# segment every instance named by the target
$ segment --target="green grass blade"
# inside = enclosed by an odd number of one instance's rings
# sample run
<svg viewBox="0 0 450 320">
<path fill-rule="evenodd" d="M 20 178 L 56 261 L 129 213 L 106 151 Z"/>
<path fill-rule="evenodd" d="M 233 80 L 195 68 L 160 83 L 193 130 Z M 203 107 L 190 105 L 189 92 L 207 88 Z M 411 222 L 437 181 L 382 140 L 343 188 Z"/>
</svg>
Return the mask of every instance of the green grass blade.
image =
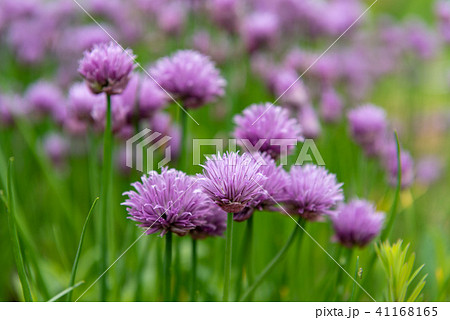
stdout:
<svg viewBox="0 0 450 320">
<path fill-rule="evenodd" d="M 425 285 L 426 283 L 426 281 L 425 281 L 428 275 L 427 273 L 419 282 L 411 294 L 407 301 L 408 302 L 415 302 Z"/>
<path fill-rule="evenodd" d="M 74 285 L 73 285 L 66 289 L 62 291 L 56 295 L 52 298 L 47 301 L 48 302 L 54 302 L 61 298 L 62 297 L 69 293 L 72 293 L 73 290 L 78 287 L 84 283 L 84 281 L 81 281 Z"/>
<path fill-rule="evenodd" d="M 99 197 L 97 197 L 94 201 L 91 207 L 87 216 L 84 224 L 82 230 L 75 258 L 73 266 L 70 280 L 69 287 L 70 288 L 74 287 L 74 284 L 77 270 L 80 256 L 83 243 L 86 230 L 91 217 L 91 215 L 96 204 L 99 199 Z M 71 301 L 72 295 L 72 290 L 70 290 L 67 297 L 67 301 Z"/>
<path fill-rule="evenodd" d="M 395 137 L 397 152 L 397 165 L 398 169 L 397 176 L 397 184 L 393 201 L 388 220 L 386 227 L 383 231 L 380 238 L 383 243 L 387 238 L 388 238 L 394 223 L 397 213 L 397 209 L 399 198 L 401 187 L 402 174 L 401 173 L 401 156 L 399 140 L 396 130 L 394 133 Z"/>
<path fill-rule="evenodd" d="M 14 205 L 14 196 L 13 169 L 13 163 L 14 159 L 10 158 L 7 175 L 8 213 L 9 229 L 12 241 L 12 247 L 17 269 L 22 288 L 25 301 L 29 302 L 33 301 L 29 284 L 25 269 L 24 262 L 20 246 L 20 244 L 16 226 L 15 212 Z"/>
</svg>

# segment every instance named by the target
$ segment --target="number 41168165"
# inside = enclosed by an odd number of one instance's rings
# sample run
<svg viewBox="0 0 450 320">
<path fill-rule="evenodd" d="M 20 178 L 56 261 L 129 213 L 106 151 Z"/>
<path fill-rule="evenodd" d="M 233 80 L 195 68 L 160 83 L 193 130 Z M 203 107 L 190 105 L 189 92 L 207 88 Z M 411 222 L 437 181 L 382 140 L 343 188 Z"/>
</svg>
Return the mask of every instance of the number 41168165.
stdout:
<svg viewBox="0 0 450 320">
<path fill-rule="evenodd" d="M 384 307 L 386 308 L 379 307 L 376 311 L 376 313 L 380 316 L 426 316 L 424 317 L 431 316 L 437 316 L 437 307 L 403 307 L 397 308 L 399 307 Z"/>
</svg>

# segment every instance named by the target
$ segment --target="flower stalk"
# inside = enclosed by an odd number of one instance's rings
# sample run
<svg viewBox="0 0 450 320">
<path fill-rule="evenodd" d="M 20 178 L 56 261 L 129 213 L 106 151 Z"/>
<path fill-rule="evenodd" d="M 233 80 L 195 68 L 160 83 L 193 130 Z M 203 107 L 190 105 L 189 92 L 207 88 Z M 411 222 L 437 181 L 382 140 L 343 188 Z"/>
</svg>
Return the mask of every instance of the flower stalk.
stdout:
<svg viewBox="0 0 450 320">
<path fill-rule="evenodd" d="M 277 254 L 269 263 L 261 273 L 256 277 L 255 281 L 246 291 L 241 298 L 240 301 L 246 301 L 255 290 L 263 281 L 267 276 L 273 269 L 282 259 L 284 257 L 294 241 L 297 234 L 300 229 L 304 229 L 306 220 L 301 217 L 300 216 L 287 242 Z M 299 234 L 302 236 L 303 232 Z M 302 237 L 300 240 L 301 241 Z"/>
<path fill-rule="evenodd" d="M 108 244 L 107 234 L 108 216 L 109 190 L 112 172 L 112 115 L 111 96 L 110 94 L 106 94 L 107 99 L 106 122 L 104 133 L 103 158 L 102 186 L 101 209 L 100 243 L 100 266 L 102 274 L 107 267 L 108 251 Z M 100 280 L 100 301 L 106 301 L 107 297 L 107 273 Z"/>
<path fill-rule="evenodd" d="M 166 241 L 165 247 L 164 268 L 164 278 L 163 293 L 163 297 L 166 302 L 171 300 L 171 271 L 172 249 L 172 241 L 173 235 L 171 231 L 169 231 L 166 235 L 165 237 Z"/>
<path fill-rule="evenodd" d="M 229 301 L 230 282 L 231 276 L 232 253 L 232 245 L 233 223 L 233 213 L 228 213 L 227 219 L 226 240 L 225 261 L 224 282 L 223 297 L 223 301 L 225 302 Z"/>
</svg>

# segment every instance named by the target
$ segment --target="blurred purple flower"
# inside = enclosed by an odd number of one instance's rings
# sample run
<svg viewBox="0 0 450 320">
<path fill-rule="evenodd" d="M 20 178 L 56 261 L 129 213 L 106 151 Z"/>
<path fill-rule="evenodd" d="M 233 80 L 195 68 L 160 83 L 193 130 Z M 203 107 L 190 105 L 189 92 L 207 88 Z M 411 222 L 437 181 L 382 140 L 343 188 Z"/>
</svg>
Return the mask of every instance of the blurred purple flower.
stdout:
<svg viewBox="0 0 450 320">
<path fill-rule="evenodd" d="M 246 45 L 248 51 L 252 53 L 262 48 L 274 45 L 276 40 L 279 33 L 279 23 L 278 19 L 276 15 L 270 12 L 252 12 L 249 16 L 245 17 L 241 30 L 243 39 Z"/>
<path fill-rule="evenodd" d="M 379 155 L 382 149 L 386 133 L 387 123 L 385 111 L 381 108 L 373 105 L 368 104 L 356 108 L 348 112 L 348 118 L 351 135 L 357 144 L 360 145 L 368 156 L 375 156 Z"/>
<path fill-rule="evenodd" d="M 199 186 L 196 178 L 191 177 L 180 171 L 173 169 L 162 168 L 161 173 L 152 171 L 147 175 L 142 176 L 142 182 L 136 182 L 132 184 L 136 191 L 128 191 L 123 194 L 129 197 L 121 204 L 126 206 L 131 219 L 139 223 L 139 226 L 146 229 L 146 234 L 151 234 L 160 232 L 160 236 L 163 236 L 170 231 L 182 236 L 199 226 L 204 224 L 204 216 L 210 208 L 210 203 L 207 196 L 199 190 Z"/>
<path fill-rule="evenodd" d="M 22 97 L 16 94 L 2 94 L 0 97 L 0 122 L 2 125 L 9 126 L 13 124 L 16 117 L 22 117 L 28 114 L 30 110 L 29 111 L 29 106 Z"/>
<path fill-rule="evenodd" d="M 205 104 L 213 101 L 218 97 L 223 96 L 226 82 L 222 77 L 212 61 L 206 56 L 192 50 L 181 50 L 169 57 L 165 57 L 157 61 L 154 66 L 149 71 L 158 84 L 180 101 L 184 107 L 191 108 L 198 108 Z"/>
<path fill-rule="evenodd" d="M 285 203 L 289 213 L 301 215 L 305 219 L 314 221 L 320 219 L 322 215 L 330 214 L 335 206 L 344 199 L 342 188 L 343 183 L 338 183 L 335 175 L 330 173 L 323 167 L 308 164 L 303 166 L 293 166 L 290 171 L 290 175 L 286 188 L 285 186 L 286 198 Z"/>
<path fill-rule="evenodd" d="M 295 108 L 299 108 L 305 105 L 309 104 L 309 98 L 307 90 L 303 82 L 295 71 L 291 69 L 278 69 L 273 70 L 271 75 L 269 78 L 269 83 L 271 90 L 277 98 L 279 100 L 285 105 Z"/>
<path fill-rule="evenodd" d="M 208 156 L 206 162 L 203 166 L 203 174 L 199 175 L 201 185 L 204 191 L 211 199 L 211 200 L 228 213 L 236 213 L 244 209 L 244 207 L 250 203 L 264 192 L 262 185 L 267 178 L 260 171 L 261 164 L 257 162 L 248 154 L 239 155 L 238 153 L 227 153 L 221 155 L 213 155 L 210 159 Z"/>
<path fill-rule="evenodd" d="M 450 42 L 450 2 L 446 0 L 441 0 L 436 2 L 435 8 L 435 12 L 438 18 L 440 32 L 442 36 L 447 43 Z"/>
<path fill-rule="evenodd" d="M 139 113 L 141 117 L 149 117 L 157 112 L 162 110 L 169 102 L 169 97 L 159 86 L 155 81 L 146 75 L 144 75 L 142 79 L 139 91 L 138 103 L 139 107 Z"/>
<path fill-rule="evenodd" d="M 308 139 L 314 139 L 320 136 L 321 132 L 321 125 L 315 109 L 309 104 L 301 107 L 298 113 L 298 122 L 300 123 L 304 137 Z"/>
<path fill-rule="evenodd" d="M 341 35 L 344 32 L 355 22 L 363 11 L 359 0 L 335 0 L 327 2 L 326 7 L 320 16 L 321 18 L 320 22 L 322 27 L 327 34 L 335 36 Z"/>
<path fill-rule="evenodd" d="M 57 166 L 61 166 L 66 158 L 68 154 L 69 150 L 69 142 L 61 135 L 56 133 L 52 133 L 47 135 L 44 137 L 43 146 L 45 153 L 49 158 L 53 164 Z"/>
<path fill-rule="evenodd" d="M 61 91 L 57 86 L 52 83 L 44 81 L 38 81 L 32 85 L 28 88 L 25 94 L 25 98 L 27 102 L 33 110 L 39 114 L 50 115 L 56 114 L 57 110 L 64 108 L 64 103 L 65 103 L 63 95 Z"/>
<path fill-rule="evenodd" d="M 184 4 L 184 2 L 172 2 L 160 8 L 158 15 L 158 25 L 161 30 L 168 34 L 173 35 L 177 35 L 182 31 L 185 24 L 186 17 L 187 13 L 187 9 Z"/>
<path fill-rule="evenodd" d="M 104 105 L 106 101 L 103 95 L 96 95 L 91 92 L 85 82 L 79 82 L 75 83 L 70 87 L 68 95 L 68 103 L 69 117 L 76 118 L 79 122 L 93 123 L 92 112 L 95 106 L 100 105 Z"/>
<path fill-rule="evenodd" d="M 129 134 L 133 133 L 128 130 L 126 135 L 121 135 L 122 131 L 127 125 L 127 118 L 130 113 L 130 106 L 126 105 L 119 96 L 119 99 L 115 99 L 114 106 L 111 111 L 112 123 L 112 129 L 115 134 L 117 134 L 123 138 L 127 139 Z M 95 126 L 97 130 L 102 131 L 104 130 L 106 122 L 106 103 L 103 103 L 94 105 L 91 114 Z"/>
<path fill-rule="evenodd" d="M 208 8 L 215 23 L 229 32 L 233 32 L 237 31 L 238 25 L 239 14 L 241 10 L 239 0 L 212 0 L 209 4 Z"/>
<path fill-rule="evenodd" d="M 397 184 L 398 167 L 397 154 L 397 149 L 395 141 L 392 138 L 385 143 L 383 151 L 383 163 L 387 171 L 388 175 L 389 182 L 394 188 Z M 415 175 L 414 166 L 414 162 L 412 157 L 410 153 L 401 149 L 400 152 L 401 179 L 401 188 L 404 189 L 410 187 L 414 181 Z"/>
<path fill-rule="evenodd" d="M 158 112 L 151 117 L 149 122 L 150 128 L 153 131 L 161 133 L 162 135 L 154 140 L 154 144 L 155 143 L 164 136 L 167 136 L 171 138 L 168 142 L 168 146 L 170 146 L 171 158 L 173 160 L 177 159 L 179 155 L 180 150 L 181 136 L 181 131 L 178 125 L 173 122 L 169 114 L 162 112 Z"/>
<path fill-rule="evenodd" d="M 250 106 L 243 111 L 243 115 L 237 115 L 233 118 L 236 125 L 234 135 L 240 145 L 245 147 L 246 140 L 251 143 L 251 147 L 259 146 L 259 143 L 263 142 L 258 151 L 267 153 L 274 158 L 278 158 L 282 150 L 281 144 L 285 141 L 270 141 L 273 139 L 287 139 L 300 141 L 304 138 L 301 135 L 301 128 L 295 119 L 289 117 L 289 111 L 281 107 L 272 105 L 268 103 L 265 104 L 255 104 Z M 291 152 L 295 146 L 290 143 L 286 143 L 287 152 Z"/>
<path fill-rule="evenodd" d="M 84 56 L 79 65 L 78 71 L 85 79 L 93 93 L 97 94 L 103 92 L 110 95 L 119 94 L 125 89 L 131 77 L 131 73 L 135 67 L 133 60 L 135 57 L 130 49 L 124 51 L 121 47 L 111 41 L 109 44 L 102 43 L 94 45 L 91 51 L 84 51 Z"/>
<path fill-rule="evenodd" d="M 421 158 L 418 162 L 416 168 L 416 178 L 418 182 L 424 185 L 431 185 L 442 177 L 443 171 L 443 162 L 438 158 L 434 156 L 426 156 L 428 157 Z"/>
<path fill-rule="evenodd" d="M 362 200 L 353 200 L 347 204 L 341 204 L 336 211 L 330 217 L 333 223 L 335 234 L 334 238 L 344 246 L 351 248 L 355 246 L 364 247 L 378 235 L 382 228 L 385 217 L 385 214 L 381 212 L 376 212 L 374 205 L 368 201 Z"/>
<path fill-rule="evenodd" d="M 329 86 L 329 87 L 324 88 L 321 94 L 320 109 L 321 115 L 324 121 L 330 123 L 335 123 L 339 121 L 342 115 L 343 109 L 343 103 L 337 91 L 333 87 Z"/>
<path fill-rule="evenodd" d="M 431 30 L 424 24 L 422 20 L 414 19 L 407 22 L 406 27 L 407 42 L 409 46 L 421 59 L 426 60 L 430 59 L 435 56 L 438 48 L 438 44 L 437 39 L 435 33 Z"/>
</svg>

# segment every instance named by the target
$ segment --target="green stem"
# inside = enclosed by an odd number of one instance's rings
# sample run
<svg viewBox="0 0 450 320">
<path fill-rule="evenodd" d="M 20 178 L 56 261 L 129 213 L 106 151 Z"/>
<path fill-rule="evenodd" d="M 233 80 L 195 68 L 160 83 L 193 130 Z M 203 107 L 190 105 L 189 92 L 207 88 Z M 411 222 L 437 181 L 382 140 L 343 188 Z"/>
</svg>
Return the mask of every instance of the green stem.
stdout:
<svg viewBox="0 0 450 320">
<path fill-rule="evenodd" d="M 70 293 L 75 289 L 84 283 L 84 281 L 81 281 L 77 283 L 62 291 L 47 301 L 48 302 L 54 302 L 61 298 L 65 295 Z M 68 301 L 70 301 L 69 299 Z"/>
<path fill-rule="evenodd" d="M 77 250 L 74 262 L 72 269 L 70 281 L 69 286 L 69 288 L 74 287 L 75 280 L 80 256 L 85 234 L 91 215 L 96 204 L 99 198 L 97 197 L 94 201 L 90 209 L 83 226 Z M 68 293 L 67 297 L 67 301 L 70 302 L 72 297 L 72 291 L 71 289 Z"/>
<path fill-rule="evenodd" d="M 229 298 L 230 284 L 231 275 L 232 253 L 232 245 L 233 223 L 233 214 L 228 212 L 227 220 L 226 243 L 225 258 L 224 279 L 223 298 L 223 302 L 227 302 Z"/>
<path fill-rule="evenodd" d="M 353 283 L 351 295 L 350 300 L 350 302 L 353 302 L 354 300 L 354 296 L 357 289 L 358 289 L 356 285 L 358 281 L 359 263 L 359 256 L 357 256 L 355 268 L 354 279 L 355 281 Z"/>
<path fill-rule="evenodd" d="M 197 241 L 196 239 L 192 239 L 191 245 L 192 243 L 191 251 L 192 249 L 191 256 L 191 269 L 192 267 L 191 274 L 192 278 L 191 279 L 191 291 L 190 293 L 191 301 L 194 302 L 196 301 L 196 287 L 197 267 Z"/>
<path fill-rule="evenodd" d="M 164 284 L 163 288 L 164 292 L 163 293 L 164 301 L 168 302 L 171 298 L 171 271 L 172 247 L 172 236 L 173 236 L 171 231 L 170 231 L 165 235 L 166 241 L 165 251 L 164 268 Z"/>
<path fill-rule="evenodd" d="M 388 238 L 393 226 L 397 213 L 397 209 L 399 198 L 401 187 L 402 174 L 401 171 L 401 154 L 399 140 L 397 132 L 394 132 L 396 142 L 397 154 L 397 184 L 394 197 L 393 203 L 390 211 L 389 218 L 388 223 L 387 221 L 386 227 L 383 231 L 380 238 L 383 243 Z"/>
<path fill-rule="evenodd" d="M 12 242 L 12 247 L 14 255 L 16 265 L 25 301 L 29 302 L 33 301 L 29 284 L 28 279 L 26 273 L 18 235 L 16 226 L 14 193 L 13 172 L 13 163 L 14 159 L 10 158 L 7 175 L 8 206 L 8 218 L 10 234 Z"/>
<path fill-rule="evenodd" d="M 344 293 L 346 278 L 343 282 L 342 277 L 345 272 L 339 268 L 338 271 L 338 275 L 337 275 L 335 288 L 337 289 L 337 300 L 342 299 Z M 352 258 L 353 253 L 353 249 L 345 248 L 344 247 L 344 251 L 343 258 L 344 256 L 344 261 L 341 266 L 345 270 L 347 265 L 348 265 Z M 342 260 L 340 256 L 339 259 L 339 264 L 341 260 Z"/>
<path fill-rule="evenodd" d="M 298 221 L 291 234 L 288 240 L 281 250 L 277 254 L 257 277 L 254 283 L 247 290 L 239 301 L 246 301 L 249 297 L 254 291 L 262 282 L 266 277 L 272 270 L 282 259 L 286 254 L 288 250 L 294 241 L 296 235 L 300 229 L 304 228 L 306 221 L 301 217 L 299 217 Z M 299 234 L 301 236 L 305 233 L 303 232 Z"/>
<path fill-rule="evenodd" d="M 400 194 L 402 177 L 401 170 L 401 154 L 399 140 L 397 132 L 395 130 L 394 134 L 396 143 L 397 153 L 397 166 L 398 170 L 397 175 L 397 184 L 392 205 L 390 210 L 389 217 L 388 221 L 385 228 L 381 234 L 380 237 L 381 242 L 384 242 L 388 238 L 393 227 L 394 222 L 397 214 L 397 208 Z M 377 258 L 376 252 L 374 251 L 369 259 L 365 273 L 365 274 L 369 274 L 373 268 Z M 369 277 L 366 277 L 363 281 L 363 288 L 367 282 Z M 362 291 L 358 291 L 358 298 L 359 296 Z"/>
<path fill-rule="evenodd" d="M 104 134 L 103 157 L 103 162 L 101 204 L 101 208 L 100 245 L 100 268 L 102 273 L 106 270 L 108 257 L 108 241 L 107 237 L 108 215 L 109 190 L 112 172 L 112 137 L 111 96 L 107 94 L 107 99 L 106 122 Z M 100 278 L 100 301 L 106 301 L 107 297 L 107 273 Z"/>
<path fill-rule="evenodd" d="M 172 250 L 174 255 L 173 272 L 172 270 L 174 276 L 173 279 L 174 282 L 172 295 L 171 297 L 172 301 L 178 301 L 178 299 L 181 287 L 181 284 L 184 283 L 183 278 L 183 276 L 181 271 L 180 258 L 181 260 L 180 244 L 181 238 L 176 238 L 178 239 L 173 239 L 173 246 Z"/>
<path fill-rule="evenodd" d="M 252 250 L 253 230 L 253 216 L 252 214 L 248 220 L 247 219 L 246 225 L 246 229 L 242 243 L 242 249 L 239 261 L 239 265 L 241 265 L 242 274 L 243 275 L 236 280 L 236 299 L 239 299 L 244 281 L 246 276 L 247 280 L 247 286 L 250 286 L 253 282 L 252 263 L 251 254 Z"/>
<path fill-rule="evenodd" d="M 252 257 L 251 259 L 252 252 L 253 232 L 253 214 L 247 221 L 246 239 L 248 244 L 246 256 L 246 272 L 248 280 L 248 284 L 251 285 L 254 279 L 252 271 Z"/>
</svg>

